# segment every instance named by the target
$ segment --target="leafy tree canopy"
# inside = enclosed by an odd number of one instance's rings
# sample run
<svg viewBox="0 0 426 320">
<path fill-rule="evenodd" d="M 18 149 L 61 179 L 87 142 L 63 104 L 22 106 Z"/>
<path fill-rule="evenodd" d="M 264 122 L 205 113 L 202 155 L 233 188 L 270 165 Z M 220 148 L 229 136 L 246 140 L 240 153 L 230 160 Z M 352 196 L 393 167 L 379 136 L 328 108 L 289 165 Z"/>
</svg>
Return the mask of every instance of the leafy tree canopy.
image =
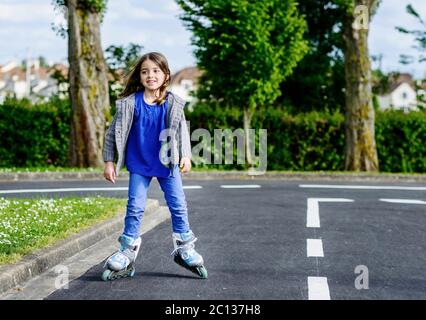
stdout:
<svg viewBox="0 0 426 320">
<path fill-rule="evenodd" d="M 302 38 L 306 28 L 306 22 L 298 12 L 296 2 L 292 0 L 266 0 L 262 1 L 234 0 L 176 0 L 184 12 L 181 17 L 187 26 L 193 33 L 192 42 L 195 47 L 195 55 L 199 66 L 204 72 L 200 82 L 200 89 L 197 95 L 202 99 L 214 99 L 227 102 L 226 104 L 252 108 L 275 100 L 280 94 L 279 86 L 283 79 L 287 78 L 307 51 L 307 42 Z"/>
</svg>

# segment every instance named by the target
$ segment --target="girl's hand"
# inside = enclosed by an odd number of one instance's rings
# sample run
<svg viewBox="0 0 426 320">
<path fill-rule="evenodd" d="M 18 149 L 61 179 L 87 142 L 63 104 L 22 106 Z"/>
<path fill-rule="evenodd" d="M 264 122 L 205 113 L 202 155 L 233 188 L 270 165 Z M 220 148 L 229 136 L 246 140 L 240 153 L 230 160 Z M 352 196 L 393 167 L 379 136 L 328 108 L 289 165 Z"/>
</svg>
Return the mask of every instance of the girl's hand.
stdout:
<svg viewBox="0 0 426 320">
<path fill-rule="evenodd" d="M 113 162 L 105 162 L 104 175 L 105 178 L 109 181 L 110 181 L 115 184 L 116 174 L 114 164 Z"/>
<path fill-rule="evenodd" d="M 191 159 L 187 157 L 182 157 L 179 167 L 180 167 L 180 172 L 182 173 L 186 173 L 190 171 L 191 169 Z"/>
</svg>

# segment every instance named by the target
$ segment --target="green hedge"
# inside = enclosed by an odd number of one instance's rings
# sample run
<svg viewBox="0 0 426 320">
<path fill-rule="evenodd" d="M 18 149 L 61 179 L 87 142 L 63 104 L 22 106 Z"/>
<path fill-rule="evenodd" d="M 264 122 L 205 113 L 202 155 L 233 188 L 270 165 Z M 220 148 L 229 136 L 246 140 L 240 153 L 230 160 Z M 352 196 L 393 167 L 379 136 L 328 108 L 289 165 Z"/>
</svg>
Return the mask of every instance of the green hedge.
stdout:
<svg viewBox="0 0 426 320">
<path fill-rule="evenodd" d="M 252 128 L 268 130 L 268 170 L 319 171 L 344 171 L 344 154 L 345 142 L 344 115 L 336 112 L 315 112 L 293 115 L 280 108 L 271 107 L 267 108 L 258 108 L 252 120 Z M 413 172 L 422 173 L 426 172 L 426 111 L 406 113 L 399 111 L 378 111 L 376 115 L 376 122 L 375 131 L 379 160 L 380 172 Z M 242 112 L 234 108 L 230 109 L 219 106 L 210 106 L 197 105 L 192 112 L 187 112 L 187 118 L 190 122 L 192 131 L 198 128 L 204 128 L 213 134 L 214 128 L 230 128 L 234 130 L 238 128 L 243 128 Z M 210 167 L 225 168 L 236 167 L 228 165 L 210 165 Z M 241 169 L 245 166 L 239 165 L 236 169 Z"/>
<path fill-rule="evenodd" d="M 400 111 L 390 111 L 377 113 L 375 130 L 379 161 L 381 171 L 392 172 L 415 172 L 422 173 L 426 172 L 426 111 L 412 112 L 405 114 Z"/>
<path fill-rule="evenodd" d="M 291 115 L 282 108 L 270 107 L 268 108 L 258 108 L 252 120 L 252 129 L 267 129 L 268 170 L 318 171 L 344 171 L 344 117 L 341 113 L 323 112 Z M 54 99 L 50 102 L 33 106 L 26 101 L 7 100 L 0 108 L 0 167 L 42 167 L 51 165 L 66 167 L 70 128 L 70 107 L 68 101 Z M 399 111 L 376 112 L 376 125 L 375 129 L 380 171 L 385 172 L 426 172 L 426 112 L 422 111 L 405 114 Z M 214 129 L 232 129 L 243 128 L 242 111 L 236 108 L 224 108 L 220 105 L 208 106 L 199 104 L 191 111 L 186 111 L 187 118 L 190 122 L 191 133 L 198 128 L 207 129 L 213 138 Z M 229 169 L 245 169 L 245 165 L 212 165 L 207 167 Z M 234 148 L 234 161 L 236 164 L 236 148 Z M 199 142 L 192 142 L 194 147 Z M 198 167 L 207 166 L 199 163 Z"/>
<path fill-rule="evenodd" d="M 0 107 L 0 167 L 41 167 L 50 165 L 57 166 L 67 166 L 67 156 L 69 143 L 70 127 L 70 106 L 68 101 L 55 98 L 48 102 L 35 105 L 26 100 L 7 99 Z"/>
</svg>

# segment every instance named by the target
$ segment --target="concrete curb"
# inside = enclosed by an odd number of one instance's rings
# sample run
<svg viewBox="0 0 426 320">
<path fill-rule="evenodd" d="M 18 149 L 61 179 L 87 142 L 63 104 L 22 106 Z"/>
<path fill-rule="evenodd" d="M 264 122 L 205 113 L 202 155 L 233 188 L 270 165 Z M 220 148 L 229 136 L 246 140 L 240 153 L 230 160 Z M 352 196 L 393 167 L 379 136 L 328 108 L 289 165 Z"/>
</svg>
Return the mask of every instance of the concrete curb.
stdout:
<svg viewBox="0 0 426 320">
<path fill-rule="evenodd" d="M 249 175 L 247 171 L 193 171 L 183 175 L 183 179 L 208 180 L 219 179 L 228 180 L 232 179 L 255 180 L 314 180 L 337 181 L 393 181 L 426 183 L 426 174 L 391 174 L 357 173 L 353 172 L 343 173 L 321 172 L 267 172 L 261 175 Z M 46 173 L 34 172 L 28 173 L 0 173 L 0 182 L 17 181 L 66 180 L 102 180 L 103 176 L 101 172 L 48 172 Z M 117 179 L 128 179 L 130 175 L 126 172 L 122 172 Z"/>
<path fill-rule="evenodd" d="M 80 233 L 71 236 L 58 242 L 52 246 L 44 248 L 26 256 L 20 261 L 12 265 L 8 265 L 0 267 L 0 294 L 4 293 L 10 289 L 19 285 L 59 264 L 63 261 L 85 249 L 106 238 L 110 235 L 122 229 L 124 214 L 122 213 L 111 219 L 90 227 Z M 164 220 L 156 217 L 154 213 L 160 208 L 158 200 L 148 199 L 144 215 L 144 223 L 152 228 Z"/>
<path fill-rule="evenodd" d="M 32 172 L 24 173 L 20 173 L 0 173 L 0 182 L 13 181 L 20 181 L 53 180 L 70 180 L 93 179 L 103 179 L 103 172 Z M 119 177 L 123 176 L 121 173 Z"/>
</svg>

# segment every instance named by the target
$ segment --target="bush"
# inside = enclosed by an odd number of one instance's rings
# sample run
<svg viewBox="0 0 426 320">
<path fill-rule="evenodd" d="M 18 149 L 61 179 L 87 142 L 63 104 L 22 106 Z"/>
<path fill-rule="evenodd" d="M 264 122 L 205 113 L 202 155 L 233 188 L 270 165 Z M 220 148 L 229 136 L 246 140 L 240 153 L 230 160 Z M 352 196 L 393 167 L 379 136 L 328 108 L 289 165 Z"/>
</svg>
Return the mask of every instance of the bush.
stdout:
<svg viewBox="0 0 426 320">
<path fill-rule="evenodd" d="M 344 123 L 344 115 L 338 112 L 313 112 L 293 115 L 281 107 L 258 108 L 251 122 L 252 129 L 267 129 L 268 147 L 268 170 L 316 171 L 320 170 L 329 171 L 344 171 L 345 128 Z M 378 152 L 380 171 L 385 172 L 415 172 L 422 173 L 426 171 L 426 112 L 421 111 L 405 114 L 399 111 L 377 111 L 376 116 L 376 126 L 375 133 Z M 205 128 L 213 135 L 213 130 L 229 128 L 233 130 L 243 127 L 243 117 L 242 110 L 235 108 L 228 108 L 217 105 L 212 106 L 199 104 L 195 106 L 192 112 L 186 112 L 187 118 L 190 122 L 192 131 L 198 128 Z M 245 169 L 246 165 L 211 165 L 208 167 Z M 258 146 L 256 146 L 256 154 L 258 154 Z"/>
<path fill-rule="evenodd" d="M 426 172 L 426 111 L 421 111 L 406 113 L 402 111 L 385 111 L 377 114 L 375 130 L 380 169 L 381 171 L 392 172 L 417 172 L 421 173 Z"/>
<path fill-rule="evenodd" d="M 69 143 L 70 127 L 70 118 L 71 108 L 68 100 L 61 100 L 58 98 L 53 98 L 49 102 L 33 105 L 27 100 L 7 99 L 0 107 L 0 135 L 1 139 L 0 150 L 0 167 L 34 167 L 50 165 L 57 166 L 67 166 L 67 156 Z"/>
<path fill-rule="evenodd" d="M 286 108 L 271 106 L 257 109 L 251 124 L 258 134 L 258 129 L 267 129 L 268 170 L 317 171 L 343 171 L 345 141 L 344 114 L 330 111 L 290 114 Z M 33 106 L 27 101 L 7 100 L 0 108 L 0 167 L 44 167 L 48 166 L 67 167 L 67 158 L 70 130 L 70 114 L 71 110 L 69 102 L 55 98 L 49 102 Z M 379 160 L 380 172 L 426 172 L 426 111 L 414 111 L 407 114 L 400 111 L 389 110 L 376 112 L 375 134 Z M 191 134 L 198 128 L 204 128 L 210 133 L 212 141 L 204 141 L 207 145 L 214 146 L 214 129 L 234 129 L 243 128 L 243 112 L 238 108 L 225 107 L 219 104 L 200 104 L 191 111 L 186 110 L 186 116 L 190 124 Z M 233 145 L 234 164 L 194 164 L 195 168 L 247 169 L 246 164 L 236 164 L 237 147 Z M 192 141 L 193 147 L 201 142 Z M 259 154 L 257 140 L 256 155 Z M 225 150 L 221 150 L 224 159 Z"/>
</svg>

